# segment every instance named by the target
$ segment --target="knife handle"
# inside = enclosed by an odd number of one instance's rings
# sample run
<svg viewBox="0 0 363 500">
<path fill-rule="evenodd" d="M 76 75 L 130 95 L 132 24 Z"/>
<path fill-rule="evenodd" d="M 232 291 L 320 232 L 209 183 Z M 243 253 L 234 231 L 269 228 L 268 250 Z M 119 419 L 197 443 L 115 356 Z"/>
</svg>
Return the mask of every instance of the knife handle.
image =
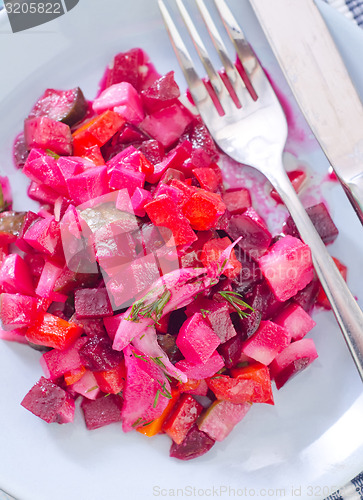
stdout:
<svg viewBox="0 0 363 500">
<path fill-rule="evenodd" d="M 275 169 L 269 169 L 265 174 L 273 185 L 284 202 L 292 217 L 303 241 L 310 247 L 313 263 L 317 274 L 327 296 L 359 373 L 363 382 L 363 313 L 344 280 L 310 219 L 295 192 L 281 162 Z"/>
</svg>

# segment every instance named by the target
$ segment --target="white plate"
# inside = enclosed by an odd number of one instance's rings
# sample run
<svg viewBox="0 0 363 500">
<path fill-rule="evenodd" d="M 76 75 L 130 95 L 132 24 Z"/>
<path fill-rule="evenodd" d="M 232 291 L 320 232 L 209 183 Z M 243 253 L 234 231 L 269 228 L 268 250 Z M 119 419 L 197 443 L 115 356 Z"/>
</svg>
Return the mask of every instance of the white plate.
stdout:
<svg viewBox="0 0 363 500">
<path fill-rule="evenodd" d="M 218 444 L 205 456 L 189 463 L 168 458 L 170 442 L 164 435 L 149 439 L 137 433 L 123 434 L 119 426 L 114 425 L 90 432 L 86 430 L 80 410 L 73 425 L 48 425 L 20 406 L 21 399 L 42 374 L 38 361 L 40 353 L 13 343 L 0 342 L 0 487 L 22 500 L 141 499 L 170 496 L 268 497 L 273 498 L 323 498 L 357 474 L 363 468 L 363 439 L 362 426 L 363 406 L 362 385 L 331 313 L 319 313 L 314 316 L 318 324 L 312 333 L 320 356 L 314 364 L 275 394 L 276 406 L 255 405 L 238 427 L 224 442 Z M 16 209 L 32 206 L 25 196 L 25 180 L 20 172 L 14 173 L 11 166 L 11 148 L 13 137 L 22 127 L 22 120 L 36 99 L 46 87 L 65 88 L 80 85 L 89 99 L 93 97 L 104 68 L 114 54 L 136 46 L 145 48 L 162 74 L 175 68 L 178 81 L 184 84 L 157 9 L 156 2 L 137 0 L 131 2 L 84 0 L 69 13 L 52 22 L 27 32 L 11 34 L 5 14 L 0 14 L 1 121 L 0 164 L 4 173 L 11 175 Z M 246 0 L 230 0 L 231 6 L 268 71 L 291 103 L 296 121 L 294 132 L 306 130 L 304 142 L 290 141 L 290 148 L 312 167 L 318 177 L 324 177 L 328 167 L 326 160 L 308 133 Z M 349 266 L 349 283 L 354 294 L 363 299 L 363 290 L 361 277 L 362 229 L 339 186 L 334 185 L 324 193 L 340 232 L 338 240 L 331 248 L 331 252 Z M 359 88 L 363 89 L 363 72 L 361 68 L 362 34 L 328 7 L 323 5 L 324 15 L 332 28 Z"/>
</svg>

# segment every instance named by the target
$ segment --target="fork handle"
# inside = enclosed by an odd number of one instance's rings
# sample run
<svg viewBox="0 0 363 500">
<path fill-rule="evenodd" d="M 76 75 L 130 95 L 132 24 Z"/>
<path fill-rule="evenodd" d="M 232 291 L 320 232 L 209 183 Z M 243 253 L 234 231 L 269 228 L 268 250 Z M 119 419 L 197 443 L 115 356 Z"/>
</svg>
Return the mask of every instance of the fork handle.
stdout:
<svg viewBox="0 0 363 500">
<path fill-rule="evenodd" d="M 300 201 L 281 162 L 280 169 L 275 177 L 273 169 L 269 169 L 265 174 L 273 185 L 288 209 L 293 219 L 303 241 L 310 247 L 313 263 L 317 274 L 327 296 L 359 373 L 363 382 L 363 313 L 341 275 L 318 233 Z"/>
</svg>

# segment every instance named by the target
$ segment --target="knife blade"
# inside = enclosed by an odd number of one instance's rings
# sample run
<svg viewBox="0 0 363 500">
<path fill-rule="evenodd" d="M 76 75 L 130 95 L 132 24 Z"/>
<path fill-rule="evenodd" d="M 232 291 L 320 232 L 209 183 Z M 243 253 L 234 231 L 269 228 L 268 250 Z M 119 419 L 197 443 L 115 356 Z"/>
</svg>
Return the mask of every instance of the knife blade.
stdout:
<svg viewBox="0 0 363 500">
<path fill-rule="evenodd" d="M 341 56 L 320 12 L 313 0 L 249 0 L 301 110 L 342 185 L 358 216 L 363 225 L 363 106 Z"/>
</svg>

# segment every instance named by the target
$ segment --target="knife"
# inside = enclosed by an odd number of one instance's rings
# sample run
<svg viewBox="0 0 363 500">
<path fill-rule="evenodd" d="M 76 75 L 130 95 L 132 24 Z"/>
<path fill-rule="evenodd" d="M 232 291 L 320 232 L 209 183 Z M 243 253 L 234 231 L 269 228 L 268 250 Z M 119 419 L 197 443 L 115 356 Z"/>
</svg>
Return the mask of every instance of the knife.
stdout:
<svg viewBox="0 0 363 500">
<path fill-rule="evenodd" d="M 309 125 L 342 185 L 358 216 L 363 225 L 363 106 L 339 52 L 318 9 L 313 0 L 249 0 L 290 87 Z"/>
</svg>

